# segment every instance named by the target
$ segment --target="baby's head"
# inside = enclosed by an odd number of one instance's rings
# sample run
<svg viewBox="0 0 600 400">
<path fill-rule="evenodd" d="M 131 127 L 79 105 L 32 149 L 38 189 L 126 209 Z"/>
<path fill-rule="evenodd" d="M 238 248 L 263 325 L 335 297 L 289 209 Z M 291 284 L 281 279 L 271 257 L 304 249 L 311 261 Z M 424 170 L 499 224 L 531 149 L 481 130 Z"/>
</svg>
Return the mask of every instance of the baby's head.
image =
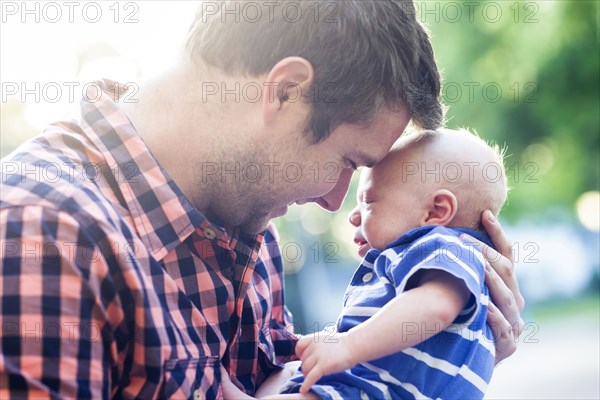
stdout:
<svg viewBox="0 0 600 400">
<path fill-rule="evenodd" d="M 371 247 L 382 249 L 407 231 L 421 226 L 432 225 L 481 229 L 481 213 L 488 208 L 497 216 L 506 199 L 507 193 L 506 176 L 501 153 L 497 146 L 491 147 L 474 134 L 464 130 L 457 131 L 442 129 L 400 137 L 385 159 L 372 168 L 364 169 L 361 175 L 357 196 L 358 204 L 348 217 L 355 228 L 354 240 L 359 246 L 359 255 L 363 257 Z"/>
</svg>

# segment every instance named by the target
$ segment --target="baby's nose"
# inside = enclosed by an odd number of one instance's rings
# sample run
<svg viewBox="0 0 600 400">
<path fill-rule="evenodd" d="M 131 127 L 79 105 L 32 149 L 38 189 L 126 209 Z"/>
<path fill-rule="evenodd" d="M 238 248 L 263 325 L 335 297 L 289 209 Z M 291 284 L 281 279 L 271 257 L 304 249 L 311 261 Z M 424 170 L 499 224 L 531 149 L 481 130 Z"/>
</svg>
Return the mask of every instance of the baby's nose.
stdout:
<svg viewBox="0 0 600 400">
<path fill-rule="evenodd" d="M 349 217 L 349 222 L 355 227 L 356 227 L 360 226 L 361 222 L 360 207 L 358 204 L 350 213 L 348 219 Z"/>
</svg>

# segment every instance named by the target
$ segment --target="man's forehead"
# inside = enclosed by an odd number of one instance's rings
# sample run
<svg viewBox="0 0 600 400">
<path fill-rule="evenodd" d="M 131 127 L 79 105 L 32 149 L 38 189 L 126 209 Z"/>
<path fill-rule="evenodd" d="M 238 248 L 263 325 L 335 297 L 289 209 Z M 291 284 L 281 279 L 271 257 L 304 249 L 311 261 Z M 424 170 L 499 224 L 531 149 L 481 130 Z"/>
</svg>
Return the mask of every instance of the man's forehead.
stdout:
<svg viewBox="0 0 600 400">
<path fill-rule="evenodd" d="M 369 137 L 369 135 L 364 135 L 361 139 L 361 143 L 355 145 L 352 152 L 356 158 L 355 161 L 361 166 L 371 168 L 373 167 L 385 159 L 396 140 L 400 137 L 401 132 L 388 131 L 386 132 L 380 132 L 378 138 Z"/>
<path fill-rule="evenodd" d="M 381 154 L 378 160 L 371 157 L 370 163 L 364 165 L 372 166 L 384 159 L 384 158 L 395 143 L 402 137 L 409 122 L 410 118 L 408 111 L 404 108 L 397 110 L 384 109 L 375 119 L 370 128 L 375 136 L 375 138 L 371 137 L 370 140 L 375 141 L 385 142 L 387 148 L 385 153 Z"/>
</svg>

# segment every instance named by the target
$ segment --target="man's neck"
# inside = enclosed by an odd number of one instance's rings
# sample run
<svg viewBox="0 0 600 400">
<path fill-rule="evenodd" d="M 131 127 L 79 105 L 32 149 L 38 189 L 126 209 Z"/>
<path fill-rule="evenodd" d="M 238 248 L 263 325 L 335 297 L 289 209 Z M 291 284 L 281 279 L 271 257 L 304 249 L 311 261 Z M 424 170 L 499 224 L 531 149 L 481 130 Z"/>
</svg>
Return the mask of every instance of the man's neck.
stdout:
<svg viewBox="0 0 600 400">
<path fill-rule="evenodd" d="M 254 153 L 253 147 L 265 137 L 259 138 L 262 129 L 260 117 L 261 102 L 241 101 L 231 95 L 223 98 L 221 93 L 208 97 L 204 92 L 209 84 L 229 89 L 243 86 L 250 79 L 240 76 L 228 76 L 215 69 L 197 67 L 182 63 L 180 67 L 173 68 L 154 79 L 140 85 L 136 103 L 123 104 L 122 109 L 130 119 L 150 150 L 195 208 L 208 217 L 223 225 L 223 202 L 229 199 L 230 206 L 235 208 L 234 199 L 239 197 L 238 182 L 230 179 L 223 180 L 221 175 L 209 175 L 203 168 L 208 165 L 213 166 L 233 165 L 244 161 L 248 155 Z"/>
<path fill-rule="evenodd" d="M 156 77 L 140 84 L 138 94 L 130 101 L 121 104 L 121 108 L 130 120 L 154 156 L 200 213 L 206 210 L 211 201 L 211 187 L 202 187 L 194 177 L 198 161 L 219 150 L 213 148 L 216 144 L 211 141 L 212 126 L 211 113 L 202 111 L 209 105 L 194 102 L 193 93 L 195 83 L 190 76 L 191 72 L 186 66 L 179 66 L 168 70 Z"/>
</svg>

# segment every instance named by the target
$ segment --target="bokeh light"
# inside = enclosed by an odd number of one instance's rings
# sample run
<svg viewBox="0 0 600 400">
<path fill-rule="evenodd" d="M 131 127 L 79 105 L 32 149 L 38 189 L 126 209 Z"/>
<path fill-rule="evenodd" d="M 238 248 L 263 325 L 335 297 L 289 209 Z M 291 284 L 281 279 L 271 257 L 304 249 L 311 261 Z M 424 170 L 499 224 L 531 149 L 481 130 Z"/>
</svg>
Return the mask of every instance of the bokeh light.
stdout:
<svg viewBox="0 0 600 400">
<path fill-rule="evenodd" d="M 591 191 L 582 194 L 578 199 L 576 203 L 576 212 L 579 220 L 583 226 L 594 232 L 600 232 L 600 192 L 596 191 Z"/>
</svg>

